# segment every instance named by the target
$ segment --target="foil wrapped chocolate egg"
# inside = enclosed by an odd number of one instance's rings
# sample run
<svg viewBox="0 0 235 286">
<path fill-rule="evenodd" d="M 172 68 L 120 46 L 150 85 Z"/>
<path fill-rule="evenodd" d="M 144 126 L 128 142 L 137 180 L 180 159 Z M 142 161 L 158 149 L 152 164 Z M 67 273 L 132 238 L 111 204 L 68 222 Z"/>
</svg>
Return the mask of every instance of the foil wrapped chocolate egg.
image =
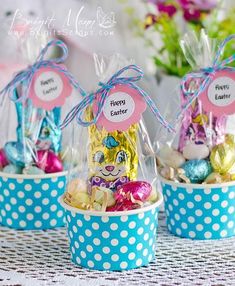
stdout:
<svg viewBox="0 0 235 286">
<path fill-rule="evenodd" d="M 87 189 L 86 182 L 80 179 L 72 179 L 68 184 L 64 199 L 65 203 L 73 207 L 75 207 L 81 209 L 87 209 L 90 205 L 90 197 L 88 194 Z"/>
<path fill-rule="evenodd" d="M 20 167 L 23 167 L 28 164 L 32 161 L 32 155 L 27 147 L 20 142 L 7 142 L 4 147 L 4 151 L 8 160 L 13 164 Z"/>
<path fill-rule="evenodd" d="M 235 174 L 225 173 L 227 174 L 221 174 L 213 172 L 214 173 L 212 173 L 205 179 L 204 183 L 207 184 L 217 184 L 221 183 L 230 182 L 235 180 Z"/>
<path fill-rule="evenodd" d="M 184 170 L 185 174 L 185 176 L 189 179 L 191 183 L 202 183 L 209 175 L 212 171 L 212 168 L 210 162 L 206 160 L 190 160 L 186 162 L 180 167 Z"/>
<path fill-rule="evenodd" d="M 102 206 L 105 205 L 105 210 L 107 206 L 108 207 L 113 206 L 116 202 L 114 198 L 114 194 L 113 191 L 107 188 L 99 186 L 93 186 L 92 189 L 92 194 L 94 191 L 94 205 L 97 204 L 101 205 L 100 206 L 100 209 L 102 209 Z"/>
<path fill-rule="evenodd" d="M 64 200 L 66 204 L 70 205 L 70 206 L 85 210 L 89 209 L 90 207 L 90 195 L 89 197 L 88 193 L 80 192 L 78 191 L 77 193 L 72 195 L 71 193 L 66 193 Z"/>
<path fill-rule="evenodd" d="M 12 174 L 22 174 L 22 168 L 18 166 L 11 164 L 8 165 L 3 168 L 3 172 L 5 173 Z"/>
<path fill-rule="evenodd" d="M 36 163 L 37 167 L 43 170 L 47 173 L 55 173 L 63 171 L 63 166 L 62 162 L 57 155 L 53 152 L 49 150 L 41 150 L 37 151 L 37 158 Z"/>
<path fill-rule="evenodd" d="M 4 168 L 5 166 L 9 164 L 9 162 L 3 149 L 0 149 L 0 168 Z"/>
<path fill-rule="evenodd" d="M 139 208 L 144 205 L 144 204 L 151 196 L 152 190 L 152 186 L 148 182 L 142 181 L 133 181 L 126 183 L 119 187 L 117 189 L 114 193 L 114 197 L 116 201 L 116 205 L 107 208 L 107 211 L 126 211 L 135 209 Z M 153 196 L 154 198 L 154 193 Z"/>
<path fill-rule="evenodd" d="M 142 205 L 149 197 L 152 191 L 152 186 L 148 182 L 142 181 L 133 181 L 126 183 L 119 187 L 118 188 L 114 193 L 114 197 L 117 203 L 121 203 L 124 205 L 128 205 L 128 207 L 132 204 L 134 208 L 136 208 L 135 204 L 140 205 Z"/>
<path fill-rule="evenodd" d="M 106 187 L 93 186 L 91 191 L 91 195 L 88 194 L 88 192 L 86 182 L 80 179 L 73 179 L 68 185 L 67 191 L 65 195 L 64 201 L 71 206 L 86 210 L 105 211 L 107 207 L 110 207 L 114 205 L 116 201 L 115 201 L 113 193 L 110 189 L 104 188 Z"/>
<path fill-rule="evenodd" d="M 215 172 L 222 174 L 224 174 L 230 170 L 233 166 L 235 163 L 235 146 L 229 142 L 224 142 L 214 147 L 211 152 L 210 159 L 211 164 Z"/>
<path fill-rule="evenodd" d="M 212 173 L 208 175 L 204 182 L 206 184 L 212 184 L 221 183 L 223 182 L 223 178 L 222 177 L 219 173 L 213 172 Z"/>
</svg>

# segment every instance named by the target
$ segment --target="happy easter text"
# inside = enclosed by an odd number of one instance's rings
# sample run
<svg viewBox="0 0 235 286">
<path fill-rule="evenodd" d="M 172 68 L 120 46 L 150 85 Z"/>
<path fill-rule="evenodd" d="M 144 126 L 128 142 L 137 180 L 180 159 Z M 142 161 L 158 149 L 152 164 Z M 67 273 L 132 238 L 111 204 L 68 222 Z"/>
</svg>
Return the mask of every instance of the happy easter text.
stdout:
<svg viewBox="0 0 235 286">
<path fill-rule="evenodd" d="M 230 95 L 232 94 L 228 93 L 225 92 L 230 90 L 230 86 L 228 84 L 224 85 L 220 85 L 218 83 L 215 87 L 215 90 L 218 92 L 222 91 L 221 92 L 223 93 L 221 94 L 216 93 L 215 96 L 215 100 L 221 100 L 228 99 L 232 96 Z"/>
<path fill-rule="evenodd" d="M 53 86 L 51 87 L 52 84 L 54 84 L 54 79 L 52 78 L 50 78 L 46 80 L 41 80 L 40 83 L 41 86 L 45 88 L 44 90 L 43 88 L 43 94 L 46 95 L 50 94 L 56 91 L 58 88 L 57 86 Z"/>
<path fill-rule="evenodd" d="M 115 116 L 123 114 L 126 114 L 128 109 L 125 108 L 126 104 L 126 100 L 112 100 L 111 102 L 110 100 L 110 105 L 111 107 L 115 107 L 119 106 L 122 107 L 118 110 L 111 110 L 110 113 L 111 116 Z"/>
</svg>

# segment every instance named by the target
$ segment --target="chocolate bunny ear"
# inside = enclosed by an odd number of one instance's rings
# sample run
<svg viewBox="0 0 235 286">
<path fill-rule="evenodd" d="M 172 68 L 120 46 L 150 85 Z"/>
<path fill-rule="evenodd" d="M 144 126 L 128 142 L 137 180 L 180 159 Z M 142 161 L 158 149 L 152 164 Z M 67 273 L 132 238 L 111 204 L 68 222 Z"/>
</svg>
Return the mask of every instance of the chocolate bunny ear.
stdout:
<svg viewBox="0 0 235 286">
<path fill-rule="evenodd" d="M 113 136 L 109 135 L 108 136 L 104 138 L 102 142 L 103 146 L 104 146 L 109 149 L 111 149 L 116 147 L 120 144 L 119 143 Z"/>
</svg>

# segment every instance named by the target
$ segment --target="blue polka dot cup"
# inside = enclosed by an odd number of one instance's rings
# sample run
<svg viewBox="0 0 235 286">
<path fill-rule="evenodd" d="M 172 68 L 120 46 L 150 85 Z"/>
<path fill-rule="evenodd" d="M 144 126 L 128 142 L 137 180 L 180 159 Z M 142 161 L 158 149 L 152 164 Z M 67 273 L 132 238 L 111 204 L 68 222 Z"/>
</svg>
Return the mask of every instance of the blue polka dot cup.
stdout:
<svg viewBox="0 0 235 286">
<path fill-rule="evenodd" d="M 68 228 L 68 233 L 70 245 L 71 258 L 74 263 L 86 268 L 101 270 L 116 270 L 118 271 L 132 269 L 149 264 L 155 258 L 155 247 L 156 233 L 158 222 L 158 217 L 159 207 L 163 200 L 162 195 L 159 194 L 159 200 L 155 203 L 145 208 L 128 211 L 116 212 L 103 212 L 85 211 L 69 206 L 61 199 L 61 203 L 66 211 L 66 217 Z"/>
<path fill-rule="evenodd" d="M 218 239 L 230 237 L 235 235 L 235 183 L 233 182 L 218 184 L 209 184 L 205 185 L 197 184 L 191 184 L 177 183 L 160 178 L 163 192 L 167 222 L 167 226 L 170 232 L 178 236 L 186 238 L 205 240 L 208 239 Z"/>
<path fill-rule="evenodd" d="M 65 224 L 64 219 L 64 210 L 61 206 L 59 200 L 65 190 L 66 172 L 59 173 L 42 175 L 21 175 L 0 173 L 0 222 L 2 225 L 17 229 L 22 229 L 26 230 L 35 229 L 47 229 L 62 226 Z"/>
</svg>

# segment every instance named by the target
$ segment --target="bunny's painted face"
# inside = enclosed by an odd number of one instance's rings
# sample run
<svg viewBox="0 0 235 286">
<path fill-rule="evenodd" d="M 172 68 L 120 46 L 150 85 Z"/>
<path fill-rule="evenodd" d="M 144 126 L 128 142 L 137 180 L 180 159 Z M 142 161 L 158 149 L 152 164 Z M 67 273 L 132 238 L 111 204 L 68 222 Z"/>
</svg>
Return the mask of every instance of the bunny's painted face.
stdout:
<svg viewBox="0 0 235 286">
<path fill-rule="evenodd" d="M 129 151 L 125 149 L 125 147 L 118 142 L 113 136 L 106 136 L 103 140 L 101 145 L 94 148 L 90 164 L 92 173 L 99 177 L 104 179 L 107 181 L 112 181 L 120 177 L 126 176 L 129 177 L 130 168 L 131 164 L 130 163 L 131 158 Z"/>
<path fill-rule="evenodd" d="M 89 182 L 91 186 L 103 186 L 115 190 L 120 185 L 129 181 L 136 180 L 137 176 L 138 168 L 137 135 L 138 127 L 137 125 L 133 125 L 123 132 L 117 130 L 112 132 L 109 132 L 103 128 L 94 124 L 88 127 L 89 136 L 88 159 Z M 90 120 L 93 118 L 88 110 L 87 115 L 87 119 Z"/>
</svg>

